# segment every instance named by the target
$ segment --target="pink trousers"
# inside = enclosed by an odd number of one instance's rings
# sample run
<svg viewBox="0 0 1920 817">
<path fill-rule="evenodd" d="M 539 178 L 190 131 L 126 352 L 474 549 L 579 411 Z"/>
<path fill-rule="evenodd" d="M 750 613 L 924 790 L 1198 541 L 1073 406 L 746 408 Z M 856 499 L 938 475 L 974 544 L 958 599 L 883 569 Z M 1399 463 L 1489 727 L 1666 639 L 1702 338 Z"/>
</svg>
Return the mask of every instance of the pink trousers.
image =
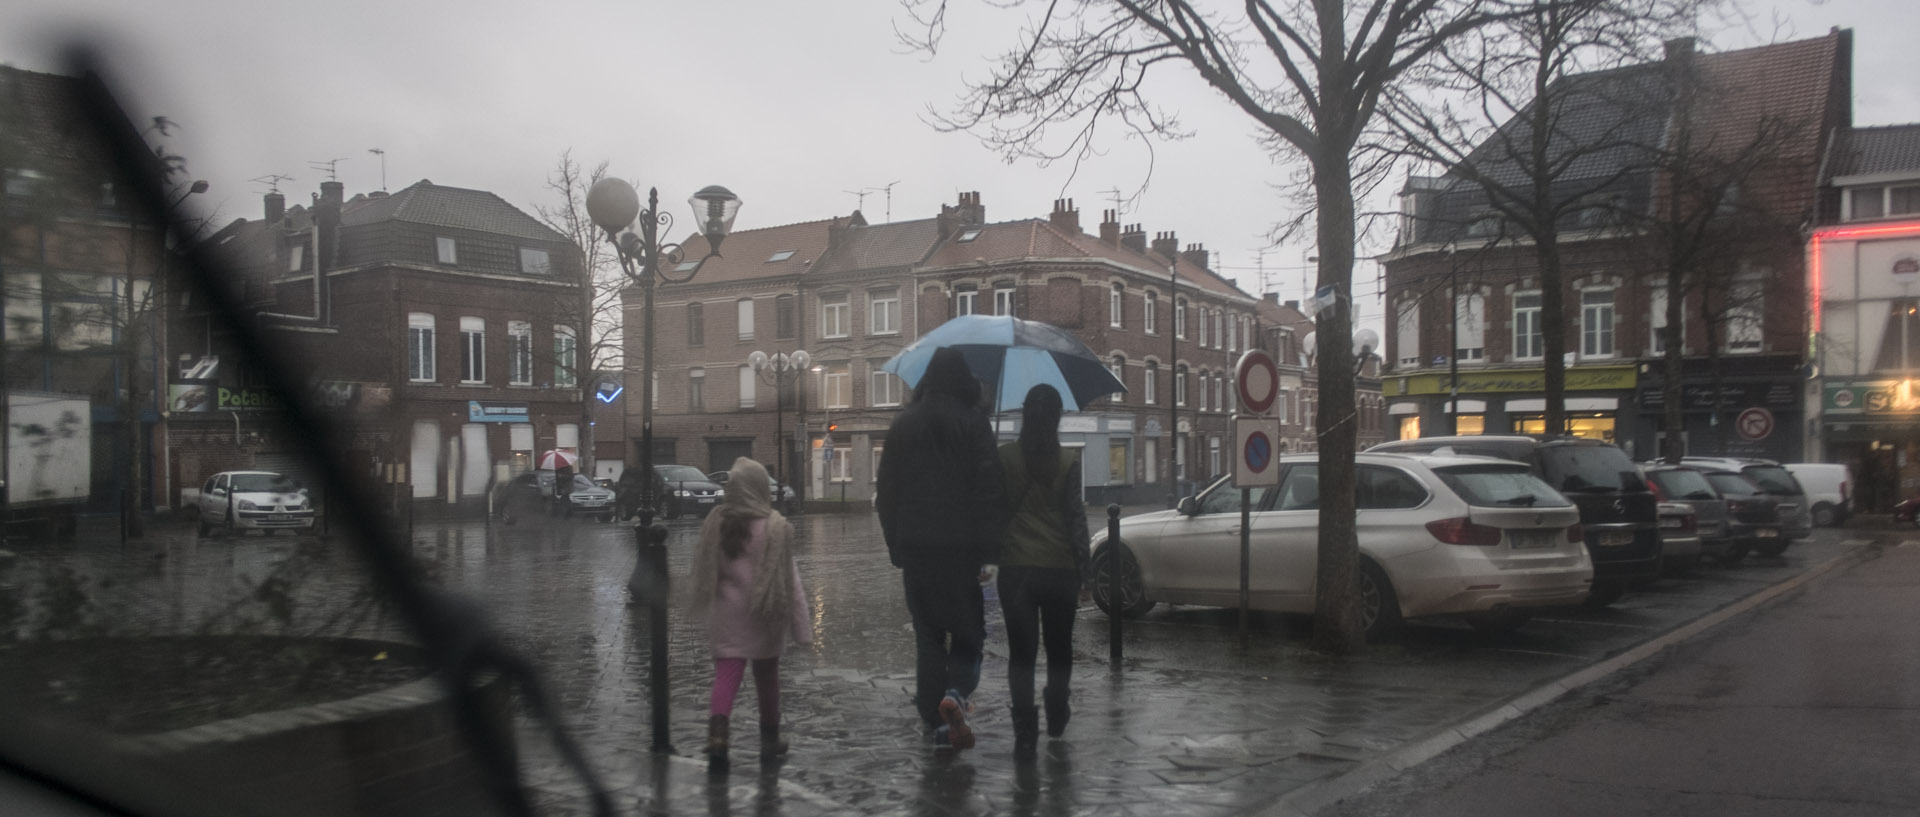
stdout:
<svg viewBox="0 0 1920 817">
<path fill-rule="evenodd" d="M 735 697 L 742 683 L 748 659 L 736 658 L 714 658 L 715 678 L 711 694 L 710 715 L 731 715 Z M 777 724 L 779 720 L 779 697 L 778 658 L 752 659 L 753 673 L 759 700 L 759 718 L 763 724 Z"/>
</svg>

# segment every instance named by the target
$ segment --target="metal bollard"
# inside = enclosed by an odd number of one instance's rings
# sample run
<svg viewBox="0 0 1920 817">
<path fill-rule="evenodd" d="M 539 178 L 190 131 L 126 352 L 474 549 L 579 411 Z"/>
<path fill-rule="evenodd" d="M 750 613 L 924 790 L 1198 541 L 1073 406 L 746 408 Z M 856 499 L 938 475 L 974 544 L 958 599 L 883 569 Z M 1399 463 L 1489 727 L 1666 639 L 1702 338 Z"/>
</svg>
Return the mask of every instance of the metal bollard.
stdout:
<svg viewBox="0 0 1920 817">
<path fill-rule="evenodd" d="M 669 727 L 668 674 L 668 628 L 667 615 L 669 583 L 666 541 L 668 531 L 664 525 L 651 524 L 651 513 L 642 511 L 642 525 L 636 527 L 636 535 L 640 542 L 641 558 L 647 565 L 648 577 L 643 589 L 648 600 L 650 671 L 649 693 L 652 705 L 652 748 L 654 752 L 673 753 Z"/>
<path fill-rule="evenodd" d="M 1108 506 L 1108 533 L 1107 546 L 1110 552 L 1111 563 L 1108 589 L 1111 611 L 1109 616 L 1110 626 L 1110 664 L 1113 669 L 1119 669 L 1123 656 L 1122 644 L 1124 607 L 1121 592 L 1122 555 L 1120 551 L 1120 520 L 1121 506 L 1115 503 Z"/>
</svg>

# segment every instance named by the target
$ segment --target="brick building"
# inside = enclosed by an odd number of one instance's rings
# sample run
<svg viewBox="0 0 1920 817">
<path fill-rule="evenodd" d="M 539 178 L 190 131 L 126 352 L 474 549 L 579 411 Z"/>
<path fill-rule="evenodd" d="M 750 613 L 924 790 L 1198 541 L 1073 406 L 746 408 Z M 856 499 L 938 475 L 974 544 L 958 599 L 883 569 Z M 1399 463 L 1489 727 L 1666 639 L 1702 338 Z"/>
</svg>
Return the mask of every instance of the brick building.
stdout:
<svg viewBox="0 0 1920 817">
<path fill-rule="evenodd" d="M 1092 404 L 1063 420 L 1062 443 L 1083 448 L 1088 500 L 1158 501 L 1168 495 L 1171 459 L 1183 458 L 1189 483 L 1227 471 L 1232 362 L 1258 335 L 1253 299 L 1208 269 L 1202 246 L 1180 248 L 1174 233 L 1160 233 L 1150 244 L 1139 226 L 1124 229 L 1110 212 L 1093 236 L 1083 232 L 1071 201 L 1058 201 L 1048 218 L 988 223 L 979 193 L 965 193 L 934 218 L 869 225 L 861 215 L 735 232 L 689 283 L 665 285 L 658 290 L 656 462 L 678 462 L 709 470 L 724 468 L 736 455 L 775 460 L 773 386 L 745 363 L 752 352 L 809 352 L 813 370 L 784 390 L 788 472 L 811 499 L 867 501 L 886 429 L 906 396 L 904 385 L 879 367 L 922 334 L 957 314 L 1008 314 L 1067 327 L 1113 367 L 1130 392 Z M 626 325 L 643 320 L 637 291 L 627 293 Z M 638 332 L 626 335 L 630 380 L 640 356 Z M 695 235 L 686 242 L 689 260 L 705 254 L 704 240 Z M 1017 434 L 1017 416 L 997 418 L 1004 439 Z M 638 403 L 629 403 L 629 429 L 637 429 Z"/>
<path fill-rule="evenodd" d="M 263 219 L 235 221 L 206 240 L 242 275 L 237 285 L 261 326 L 310 366 L 315 398 L 348 425 L 352 443 L 343 455 L 353 470 L 408 488 L 417 503 L 478 509 L 492 481 L 532 467 L 535 455 L 552 448 L 577 449 L 584 412 L 579 342 L 579 250 L 560 235 L 492 193 L 421 182 L 391 194 L 380 191 L 345 198 L 342 183 L 325 181 L 310 205 L 288 208 L 279 192 L 266 194 Z M 171 340 L 179 366 L 172 374 L 172 446 L 177 483 L 192 486 L 207 474 L 239 465 L 299 470 L 272 403 L 225 337 L 187 303 L 173 324 Z"/>
<path fill-rule="evenodd" d="M 1851 34 L 1839 29 L 1823 37 L 1716 54 L 1695 54 L 1690 39 L 1670 43 L 1665 61 L 1570 78 L 1581 91 L 1562 96 L 1561 139 L 1619 146 L 1585 156 L 1556 181 L 1555 195 L 1578 195 L 1593 205 L 1572 208 L 1560 224 L 1568 359 L 1565 399 L 1570 433 L 1615 441 L 1637 459 L 1654 458 L 1664 423 L 1665 273 L 1649 252 L 1649 225 L 1676 205 L 1673 171 L 1652 155 L 1652 148 L 1684 125 L 1707 162 L 1732 161 L 1737 148 L 1770 131 L 1768 151 L 1720 200 L 1725 212 L 1760 213 L 1785 227 L 1769 240 L 1729 246 L 1705 263 L 1716 270 L 1712 282 L 1689 284 L 1680 333 L 1684 354 L 1685 431 L 1691 450 L 1796 459 L 1801 456 L 1801 389 L 1807 324 L 1804 260 L 1792 241 L 1793 225 L 1813 218 L 1819 161 L 1832 134 L 1849 122 Z M 1543 433 L 1544 402 L 1538 268 L 1532 244 L 1502 222 L 1479 185 L 1449 175 L 1412 178 L 1403 194 L 1404 219 L 1397 248 L 1385 257 L 1388 305 L 1386 397 L 1395 438 L 1448 433 L 1456 421 L 1461 433 Z M 1733 415 L 1749 409 L 1768 413 L 1779 432 L 1747 440 L 1728 429 Z M 1473 154 L 1491 168 L 1506 160 L 1491 154 L 1490 139 Z M 1691 109 L 1674 103 L 1680 93 L 1701 101 Z"/>
</svg>

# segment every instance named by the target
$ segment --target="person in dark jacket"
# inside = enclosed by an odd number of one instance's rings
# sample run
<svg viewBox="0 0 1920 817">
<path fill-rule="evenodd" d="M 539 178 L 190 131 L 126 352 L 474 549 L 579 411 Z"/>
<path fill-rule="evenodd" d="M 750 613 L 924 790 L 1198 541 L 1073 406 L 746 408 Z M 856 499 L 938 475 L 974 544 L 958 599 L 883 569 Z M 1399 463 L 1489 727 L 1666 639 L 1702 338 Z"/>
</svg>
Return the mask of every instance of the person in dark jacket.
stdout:
<svg viewBox="0 0 1920 817">
<path fill-rule="evenodd" d="M 876 505 L 891 562 L 902 571 L 905 597 L 916 637 L 916 709 L 933 732 L 936 746 L 966 749 L 974 742 L 965 718 L 971 693 L 977 688 L 985 631 L 981 568 L 997 561 L 1005 528 L 1003 488 L 993 432 L 981 401 L 981 386 L 958 351 L 946 347 L 935 351 L 910 403 L 891 423 L 877 479 Z"/>
<path fill-rule="evenodd" d="M 998 594 L 1005 621 L 1008 644 L 1008 679 L 1017 749 L 1031 749 L 1038 740 L 1038 719 L 1034 691 L 1036 650 L 1043 635 L 1047 659 L 1047 680 L 1044 695 L 1049 736 L 1061 737 L 1070 715 L 1068 694 L 1072 663 L 1072 630 L 1083 579 L 1089 567 L 1089 531 L 1081 492 L 1082 470 L 1077 454 L 1060 447 L 1058 431 L 1064 404 L 1056 388 L 1040 384 L 1025 397 L 1019 441 L 999 446 L 1010 520 L 998 570 Z"/>
</svg>

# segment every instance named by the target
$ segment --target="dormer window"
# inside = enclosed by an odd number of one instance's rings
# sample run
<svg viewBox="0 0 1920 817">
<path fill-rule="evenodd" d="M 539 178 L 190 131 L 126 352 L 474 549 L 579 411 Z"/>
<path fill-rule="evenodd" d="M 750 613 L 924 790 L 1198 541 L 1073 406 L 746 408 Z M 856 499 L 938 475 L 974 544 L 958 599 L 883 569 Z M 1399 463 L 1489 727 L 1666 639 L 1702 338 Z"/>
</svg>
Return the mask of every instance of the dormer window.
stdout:
<svg viewBox="0 0 1920 817">
<path fill-rule="evenodd" d="M 1864 220 L 1907 215 L 1920 214 L 1920 184 L 1907 184 L 1896 186 L 1877 186 L 1852 188 L 1848 190 L 1846 220 Z"/>
<path fill-rule="evenodd" d="M 519 249 L 521 273 L 543 275 L 549 274 L 551 270 L 549 252 L 544 249 L 523 247 Z"/>
<path fill-rule="evenodd" d="M 792 250 L 786 250 L 774 253 L 767 259 L 767 263 L 772 263 L 784 261 L 790 259 L 795 255 L 796 251 Z"/>
<path fill-rule="evenodd" d="M 457 265 L 457 244 L 455 238 L 441 236 L 436 238 L 436 257 L 437 263 L 445 265 Z"/>
<path fill-rule="evenodd" d="M 961 233 L 956 240 L 957 243 L 965 243 L 973 241 L 981 234 L 982 230 L 978 228 L 972 228 Z"/>
</svg>

